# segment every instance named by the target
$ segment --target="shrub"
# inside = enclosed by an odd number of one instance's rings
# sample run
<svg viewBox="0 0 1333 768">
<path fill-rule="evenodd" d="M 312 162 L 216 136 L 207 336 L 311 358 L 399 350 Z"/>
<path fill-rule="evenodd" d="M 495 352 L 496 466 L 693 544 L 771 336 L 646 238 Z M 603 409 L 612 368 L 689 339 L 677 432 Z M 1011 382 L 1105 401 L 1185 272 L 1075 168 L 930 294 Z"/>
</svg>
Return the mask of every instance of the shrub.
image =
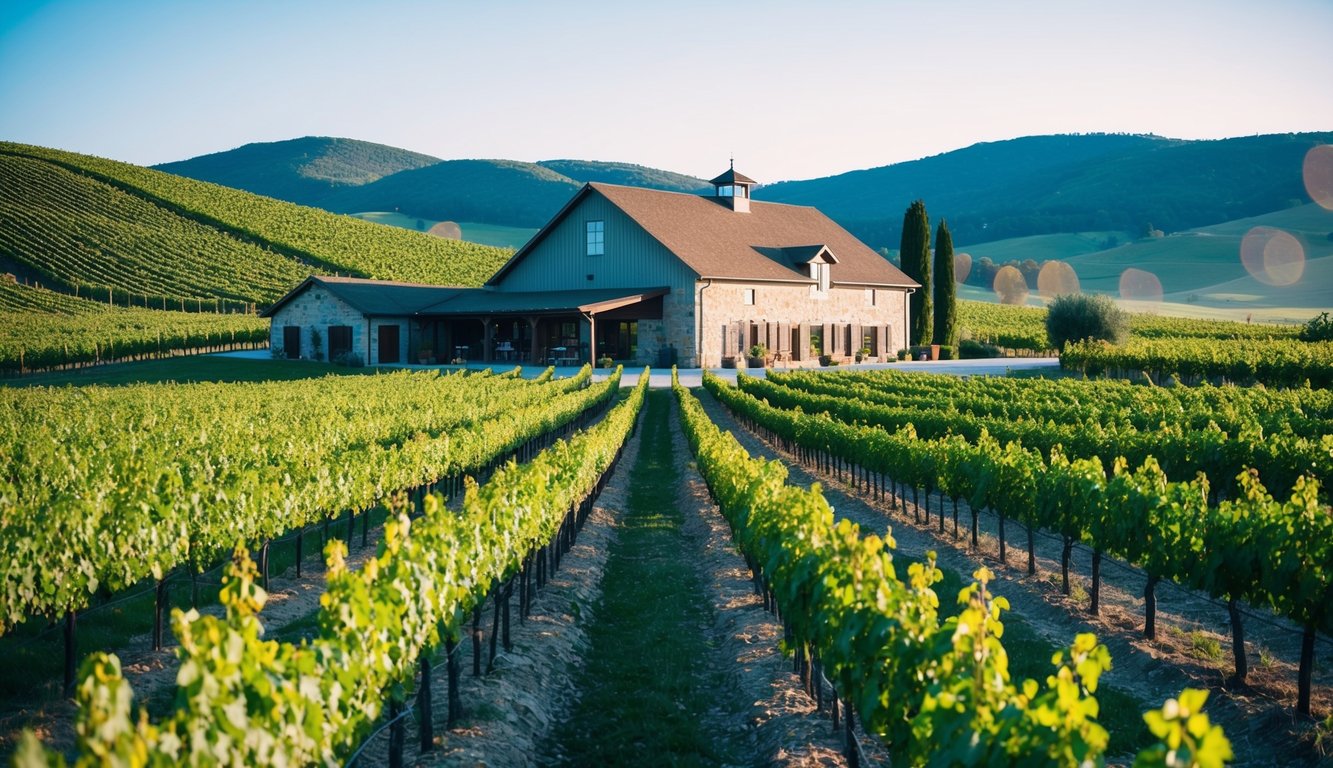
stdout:
<svg viewBox="0 0 1333 768">
<path fill-rule="evenodd" d="M 837 365 L 837 361 L 833 359 L 832 355 L 827 354 L 819 355 L 819 361 L 822 366 L 828 367 Z"/>
<path fill-rule="evenodd" d="M 954 347 L 950 345 L 940 345 L 939 350 L 939 360 L 950 360 L 954 359 Z"/>
<path fill-rule="evenodd" d="M 613 359 L 608 356 L 604 356 L 598 358 L 598 366 L 604 369 L 608 369 L 613 367 Z"/>
<path fill-rule="evenodd" d="M 749 347 L 749 356 L 752 358 L 764 358 L 768 353 L 767 349 L 764 345 L 756 344 Z"/>
<path fill-rule="evenodd" d="M 365 366 L 365 361 L 358 352 L 341 352 L 335 356 L 331 361 L 332 363 L 349 367 L 358 368 Z"/>
<path fill-rule="evenodd" d="M 1066 342 L 1096 339 L 1118 344 L 1126 339 L 1129 329 L 1128 316 L 1107 295 L 1071 294 L 1057 297 L 1048 307 L 1046 325 L 1049 347 L 1060 350 Z"/>
<path fill-rule="evenodd" d="M 999 357 L 1001 353 L 998 347 L 985 343 L 970 339 L 963 339 L 958 346 L 959 356 L 960 359 L 983 359 Z"/>
<path fill-rule="evenodd" d="M 1333 320 L 1328 312 L 1324 312 L 1305 323 L 1297 337 L 1302 341 L 1310 342 L 1319 341 L 1333 341 Z"/>
<path fill-rule="evenodd" d="M 900 361 L 906 360 L 909 354 L 908 350 L 904 348 L 905 349 L 899 349 L 896 354 L 897 359 Z"/>
</svg>

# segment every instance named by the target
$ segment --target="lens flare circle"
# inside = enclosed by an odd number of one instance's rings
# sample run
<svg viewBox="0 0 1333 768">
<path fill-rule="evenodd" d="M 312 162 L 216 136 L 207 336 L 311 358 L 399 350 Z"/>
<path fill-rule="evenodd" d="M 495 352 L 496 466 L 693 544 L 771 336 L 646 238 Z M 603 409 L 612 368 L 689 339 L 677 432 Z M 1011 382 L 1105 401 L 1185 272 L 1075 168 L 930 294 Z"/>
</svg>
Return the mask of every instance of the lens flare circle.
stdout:
<svg viewBox="0 0 1333 768">
<path fill-rule="evenodd" d="M 1135 268 L 1127 268 L 1122 273 L 1119 280 L 1119 291 L 1121 299 L 1161 303 L 1163 299 L 1163 288 L 1160 280 L 1154 273 Z"/>
<path fill-rule="evenodd" d="M 1041 268 L 1037 278 L 1038 290 L 1039 294 L 1049 300 L 1059 295 L 1076 294 L 1080 292 L 1080 284 L 1077 274 L 1071 265 L 1060 261 L 1048 261 Z"/>
<path fill-rule="evenodd" d="M 1324 209 L 1333 210 L 1333 145 L 1323 144 L 1311 148 L 1304 157 L 1302 172 L 1305 187 L 1312 200 Z"/>
<path fill-rule="evenodd" d="M 1262 283 L 1274 286 L 1288 286 L 1299 282 L 1304 273 L 1305 263 L 1305 254 L 1302 244 L 1292 235 L 1282 230 L 1266 226 L 1256 226 L 1248 231 L 1242 240 L 1240 252 L 1242 262 L 1249 274 Z"/>
<path fill-rule="evenodd" d="M 1030 291 L 1021 271 L 1012 265 L 1006 265 L 996 272 L 993 282 L 993 289 L 1002 304 L 1023 305 Z"/>
<path fill-rule="evenodd" d="M 954 255 L 954 276 L 955 282 L 960 284 L 965 283 L 970 273 L 973 263 L 971 255 L 965 252 L 961 252 Z"/>
</svg>

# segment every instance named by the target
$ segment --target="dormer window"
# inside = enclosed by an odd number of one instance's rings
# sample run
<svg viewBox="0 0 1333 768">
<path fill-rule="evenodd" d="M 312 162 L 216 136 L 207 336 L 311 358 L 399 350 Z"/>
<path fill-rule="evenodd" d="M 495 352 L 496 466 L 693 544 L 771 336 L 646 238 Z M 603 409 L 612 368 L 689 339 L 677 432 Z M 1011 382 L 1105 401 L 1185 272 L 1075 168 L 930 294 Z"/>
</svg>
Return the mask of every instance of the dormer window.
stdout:
<svg viewBox="0 0 1333 768">
<path fill-rule="evenodd" d="M 604 221 L 586 221 L 586 254 L 589 256 L 599 256 L 604 255 L 605 237 Z"/>
</svg>

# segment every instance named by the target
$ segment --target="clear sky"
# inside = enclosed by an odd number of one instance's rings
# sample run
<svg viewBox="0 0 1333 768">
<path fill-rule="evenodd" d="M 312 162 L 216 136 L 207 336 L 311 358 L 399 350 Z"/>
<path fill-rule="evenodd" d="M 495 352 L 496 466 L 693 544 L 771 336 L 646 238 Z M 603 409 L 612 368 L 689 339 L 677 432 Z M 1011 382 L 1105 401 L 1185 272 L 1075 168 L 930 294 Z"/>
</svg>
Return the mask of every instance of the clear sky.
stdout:
<svg viewBox="0 0 1333 768">
<path fill-rule="evenodd" d="M 762 182 L 822 176 L 937 154 L 978 142 L 1049 133 L 1126 132 L 1197 138 L 1333 129 L 1333 0 L 961 0 L 857 2 L 690 2 L 428 2 L 71 0 L 45 3 L 0 0 L 0 139 L 58 147 L 147 165 L 262 142 L 314 135 L 344 136 L 399 146 L 444 158 L 583 159 L 627 161 L 710 178 L 735 154 L 737 168 Z"/>
</svg>

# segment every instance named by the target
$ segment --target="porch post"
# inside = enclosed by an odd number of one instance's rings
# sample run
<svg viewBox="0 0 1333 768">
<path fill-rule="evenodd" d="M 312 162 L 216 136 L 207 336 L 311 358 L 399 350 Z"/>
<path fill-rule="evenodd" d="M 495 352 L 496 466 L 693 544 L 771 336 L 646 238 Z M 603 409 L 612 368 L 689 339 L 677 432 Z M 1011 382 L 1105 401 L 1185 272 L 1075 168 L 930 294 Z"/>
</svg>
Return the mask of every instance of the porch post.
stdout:
<svg viewBox="0 0 1333 768">
<path fill-rule="evenodd" d="M 535 365 L 539 365 L 539 347 L 537 329 L 538 331 L 539 318 L 535 316 L 529 316 L 524 319 L 529 323 L 530 348 L 529 363 Z"/>
<path fill-rule="evenodd" d="M 492 318 L 488 317 L 482 317 L 481 321 L 483 325 L 483 362 L 492 362 L 493 356 L 493 346 L 494 324 Z"/>
<path fill-rule="evenodd" d="M 597 346 L 596 331 L 595 314 L 589 312 L 586 316 L 589 324 L 589 352 L 590 356 L 589 363 L 591 367 L 596 368 L 597 364 Z"/>
</svg>

